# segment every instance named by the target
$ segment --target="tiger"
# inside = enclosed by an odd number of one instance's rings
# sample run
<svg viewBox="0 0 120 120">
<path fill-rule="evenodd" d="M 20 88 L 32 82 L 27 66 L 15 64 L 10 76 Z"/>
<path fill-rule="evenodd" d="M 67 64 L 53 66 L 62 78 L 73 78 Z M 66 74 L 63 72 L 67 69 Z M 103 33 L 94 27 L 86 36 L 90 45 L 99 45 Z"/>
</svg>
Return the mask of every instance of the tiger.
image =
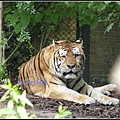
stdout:
<svg viewBox="0 0 120 120">
<path fill-rule="evenodd" d="M 56 40 L 58 41 L 53 40 L 53 43 L 52 43 L 46 47 L 45 47 L 41 50 L 34 56 L 28 61 L 20 66 L 20 68 L 18 76 L 18 83 L 19 83 L 22 90 L 26 90 L 27 94 L 31 94 L 37 96 L 45 98 L 50 98 L 59 100 L 63 100 L 72 101 L 76 103 L 88 105 L 86 104 L 92 104 L 97 102 L 101 104 L 108 105 L 114 105 L 119 104 L 119 99 L 110 96 L 111 92 L 111 91 L 115 90 L 117 85 L 115 84 L 109 83 L 105 85 L 96 87 L 94 87 L 83 80 L 83 75 L 86 57 L 84 51 L 83 41 L 81 37 L 80 39 L 73 41 L 75 42 L 68 40 Z"/>
</svg>

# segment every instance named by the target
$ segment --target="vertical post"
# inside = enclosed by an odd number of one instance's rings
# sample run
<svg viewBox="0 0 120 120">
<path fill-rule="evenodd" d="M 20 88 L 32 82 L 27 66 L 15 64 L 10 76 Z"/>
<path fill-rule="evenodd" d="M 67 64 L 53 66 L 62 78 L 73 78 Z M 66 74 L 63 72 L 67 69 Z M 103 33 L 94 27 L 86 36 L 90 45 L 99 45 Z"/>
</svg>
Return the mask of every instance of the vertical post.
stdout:
<svg viewBox="0 0 120 120">
<path fill-rule="evenodd" d="M 3 6 L 2 5 L 2 1 L 0 1 L 0 45 L 2 42 L 2 12 Z M 3 62 L 2 49 L 1 45 L 0 48 L 0 64 Z"/>
<path fill-rule="evenodd" d="M 77 19 L 76 17 L 76 39 L 82 38 L 84 43 L 84 50 L 86 58 L 85 63 L 85 67 L 83 75 L 84 80 L 87 82 L 89 82 L 89 76 L 90 62 L 90 26 L 88 25 L 84 25 L 81 27 L 79 27 L 78 12 L 76 15 Z"/>
<path fill-rule="evenodd" d="M 84 43 L 84 50 L 86 57 L 85 63 L 85 67 L 83 76 L 86 82 L 89 82 L 89 76 L 90 62 L 90 26 L 88 25 L 83 25 L 81 28 L 81 37 L 84 41 L 83 45 Z"/>
<path fill-rule="evenodd" d="M 81 28 L 79 26 L 78 13 L 76 13 L 76 40 L 80 38 L 80 34 Z"/>
</svg>

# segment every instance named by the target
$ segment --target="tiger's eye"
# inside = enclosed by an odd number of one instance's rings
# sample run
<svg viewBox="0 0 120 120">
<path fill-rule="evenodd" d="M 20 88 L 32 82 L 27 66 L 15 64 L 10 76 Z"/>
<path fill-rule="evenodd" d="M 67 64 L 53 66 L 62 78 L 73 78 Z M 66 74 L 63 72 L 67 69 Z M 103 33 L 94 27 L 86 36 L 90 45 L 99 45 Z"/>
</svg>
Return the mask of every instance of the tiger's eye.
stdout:
<svg viewBox="0 0 120 120">
<path fill-rule="evenodd" d="M 81 54 L 75 54 L 75 57 L 77 57 Z"/>
<path fill-rule="evenodd" d="M 67 56 L 63 55 L 60 57 L 67 58 L 65 57 Z"/>
</svg>

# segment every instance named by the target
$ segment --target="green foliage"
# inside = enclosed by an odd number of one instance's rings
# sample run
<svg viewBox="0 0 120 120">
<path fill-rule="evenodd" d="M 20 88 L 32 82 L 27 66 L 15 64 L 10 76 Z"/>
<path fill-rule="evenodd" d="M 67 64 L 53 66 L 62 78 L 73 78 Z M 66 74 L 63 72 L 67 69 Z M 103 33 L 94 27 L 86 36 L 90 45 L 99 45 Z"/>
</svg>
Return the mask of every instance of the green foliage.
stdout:
<svg viewBox="0 0 120 120">
<path fill-rule="evenodd" d="M 35 26 L 38 22 L 43 21 L 46 23 L 53 24 L 59 24 L 59 21 L 67 17 L 71 18 L 75 18 L 77 12 L 79 17 L 80 22 L 79 25 L 81 26 L 85 24 L 87 24 L 95 28 L 98 24 L 100 21 L 108 22 L 108 24 L 116 22 L 116 21 L 119 17 L 120 13 L 119 14 L 120 6 L 120 2 L 36 2 L 15 2 L 15 6 L 13 8 L 10 6 L 5 8 L 4 14 L 6 14 L 5 20 L 8 24 L 9 22 L 9 26 L 13 26 L 14 28 L 15 33 L 19 33 L 23 27 L 25 29 L 27 28 L 29 24 L 31 24 Z"/>
<path fill-rule="evenodd" d="M 24 91 L 20 96 L 20 93 L 18 89 L 19 84 L 17 84 L 13 86 L 12 85 L 10 79 L 7 80 L 8 84 L 6 84 L 0 85 L 0 87 L 7 90 L 4 94 L 0 100 L 0 102 L 3 102 L 8 99 L 9 100 L 6 106 L 7 107 L 5 107 L 1 109 L 0 110 L 0 118 L 23 118 L 21 119 L 26 118 L 36 118 L 37 116 L 35 114 L 31 115 L 26 111 L 25 106 L 26 104 L 32 107 L 32 108 L 34 107 L 32 103 L 26 98 L 26 91 Z"/>
<path fill-rule="evenodd" d="M 2 31 L 2 39 L 0 44 L 0 48 L 3 48 L 7 41 L 7 38 L 5 38 L 5 31 Z"/>
<path fill-rule="evenodd" d="M 2 39 L 0 44 L 0 48 L 2 53 L 2 58 L 0 58 L 1 61 L 0 66 L 0 80 L 1 82 L 5 80 L 2 79 L 6 78 L 7 74 L 7 70 L 5 61 L 3 60 L 5 59 L 3 54 L 5 54 L 5 53 L 4 49 L 5 51 L 5 46 L 7 42 L 7 38 L 4 37 L 5 34 L 2 30 Z"/>
<path fill-rule="evenodd" d="M 31 5 L 30 2 L 15 2 L 16 4 L 14 7 L 12 6 L 13 7 L 9 6 L 6 10 L 5 8 L 4 14 L 6 14 L 5 21 L 6 22 L 8 26 L 12 26 L 13 27 L 16 34 L 18 34 L 22 29 L 26 29 L 30 22 L 30 16 L 32 13 L 33 15 L 35 11 L 33 7 L 35 7 Z"/>
<path fill-rule="evenodd" d="M 58 109 L 58 114 L 55 115 L 55 118 L 58 119 L 63 118 L 71 114 L 73 114 L 69 111 L 65 109 L 67 108 L 62 108 L 62 105 L 60 105 Z"/>
<path fill-rule="evenodd" d="M 104 33 L 105 35 L 105 33 L 110 31 L 112 28 L 114 24 L 115 23 L 110 23 L 107 27 Z"/>
<path fill-rule="evenodd" d="M 17 42 L 18 40 L 21 44 L 22 43 L 26 41 L 30 41 L 31 38 L 29 33 L 25 31 L 24 27 L 22 30 L 21 28 L 21 32 L 19 38 L 17 38 Z"/>
<path fill-rule="evenodd" d="M 7 75 L 6 63 L 4 62 L 0 64 L 0 81 L 3 82 L 4 82 L 3 78 L 4 80 Z"/>
</svg>

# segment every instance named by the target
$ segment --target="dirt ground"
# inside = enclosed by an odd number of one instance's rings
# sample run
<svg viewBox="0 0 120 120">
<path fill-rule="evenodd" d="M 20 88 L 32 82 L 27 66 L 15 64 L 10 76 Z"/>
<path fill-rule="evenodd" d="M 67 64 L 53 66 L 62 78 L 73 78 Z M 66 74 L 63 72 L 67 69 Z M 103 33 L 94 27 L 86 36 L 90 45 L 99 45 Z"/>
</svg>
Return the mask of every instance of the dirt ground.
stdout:
<svg viewBox="0 0 120 120">
<path fill-rule="evenodd" d="M 72 112 L 72 114 L 64 118 L 68 118 L 83 119 L 102 119 L 100 118 L 111 119 L 116 118 L 116 119 L 120 118 L 120 104 L 113 106 L 112 104 L 111 106 L 107 105 L 103 105 L 99 103 L 97 103 L 89 105 L 85 105 L 68 101 L 62 100 L 58 100 L 47 98 L 43 98 L 31 95 L 27 95 L 27 98 L 33 103 L 34 107 L 35 108 L 32 108 L 28 106 L 26 106 L 27 111 L 32 114 L 36 114 L 37 116 L 37 118 L 42 118 L 47 119 L 54 118 L 55 116 L 58 112 L 58 108 L 60 104 L 61 104 L 63 108 L 65 108 L 70 111 Z M 115 92 L 113 92 L 111 96 L 120 99 L 120 97 L 119 93 Z M 6 103 L 5 101 L 4 103 L 0 103 L 0 108 L 7 104 Z M 3 91 L 4 90 L 0 89 L 0 98 L 3 94 Z"/>
<path fill-rule="evenodd" d="M 104 105 L 103 105 L 99 103 L 97 103 L 89 105 L 81 105 L 78 103 L 71 102 L 69 101 L 61 100 L 57 100 L 41 98 L 35 98 L 31 96 L 28 96 L 28 97 L 32 102 L 34 105 L 34 110 L 31 110 L 31 108 L 27 107 L 28 111 L 32 113 L 34 113 L 40 118 L 54 118 L 55 114 L 58 112 L 58 108 L 61 103 L 63 107 L 72 112 L 73 113 L 65 118 L 78 118 L 91 119 L 110 118 L 108 119 L 113 118 L 120 118 L 120 105 L 114 105 L 116 106 L 110 105 L 112 106 Z M 120 99 L 120 96 L 114 92 L 112 96 L 113 96 Z"/>
</svg>

